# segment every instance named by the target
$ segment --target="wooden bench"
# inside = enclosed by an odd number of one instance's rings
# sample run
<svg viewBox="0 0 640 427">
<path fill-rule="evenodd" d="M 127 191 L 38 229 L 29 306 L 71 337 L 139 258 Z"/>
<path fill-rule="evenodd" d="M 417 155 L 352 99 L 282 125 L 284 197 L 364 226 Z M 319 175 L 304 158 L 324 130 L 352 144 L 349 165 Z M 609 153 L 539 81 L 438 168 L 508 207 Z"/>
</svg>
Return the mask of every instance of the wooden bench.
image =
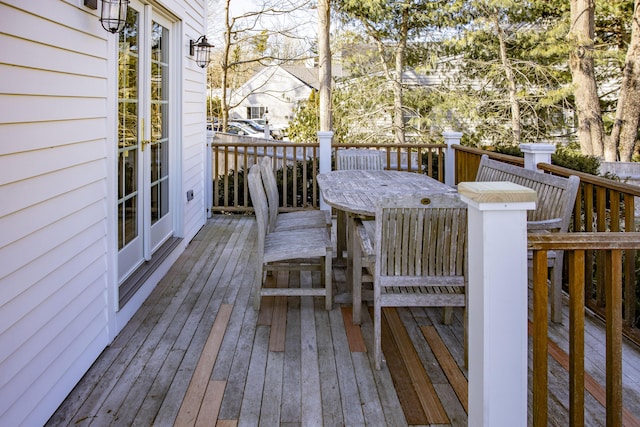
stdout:
<svg viewBox="0 0 640 427">
<path fill-rule="evenodd" d="M 254 296 L 254 307 L 258 310 L 262 296 L 325 296 L 325 309 L 330 310 L 332 306 L 332 244 L 330 234 L 327 227 L 313 227 L 301 229 L 268 232 L 268 205 L 259 164 L 255 164 L 250 170 L 248 176 L 248 184 L 252 203 L 255 211 L 257 227 L 257 245 L 256 288 Z M 263 286 L 265 272 L 274 270 L 321 270 L 323 288 L 267 288 Z"/>
<path fill-rule="evenodd" d="M 525 169 L 521 167 L 490 159 L 487 155 L 483 155 L 477 172 L 476 181 L 484 182 L 495 181 L 509 181 L 532 189 L 537 192 L 536 209 L 527 212 L 527 229 L 531 233 L 567 232 L 569 227 L 580 182 L 577 176 L 566 178 Z M 548 251 L 548 265 L 551 270 L 551 320 L 555 322 L 562 322 L 562 275 L 563 251 Z"/>
</svg>

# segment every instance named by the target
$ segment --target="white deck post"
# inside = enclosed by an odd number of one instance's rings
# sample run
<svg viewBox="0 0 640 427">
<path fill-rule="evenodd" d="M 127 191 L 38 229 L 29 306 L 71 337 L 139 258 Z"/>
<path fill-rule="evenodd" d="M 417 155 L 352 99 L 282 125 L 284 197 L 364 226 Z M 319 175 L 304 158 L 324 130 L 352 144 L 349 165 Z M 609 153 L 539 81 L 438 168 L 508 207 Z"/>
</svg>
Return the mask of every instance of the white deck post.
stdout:
<svg viewBox="0 0 640 427">
<path fill-rule="evenodd" d="M 319 168 L 319 172 L 322 173 L 331 172 L 331 152 L 332 138 L 334 134 L 333 131 L 319 131 L 317 133 L 319 141 L 319 157 L 320 161 Z M 321 195 L 320 200 L 320 210 L 331 210 L 330 206 L 326 204 Z"/>
<path fill-rule="evenodd" d="M 556 150 L 555 144 L 543 143 L 524 143 L 519 146 L 520 150 L 524 153 L 525 165 L 525 169 L 534 170 L 534 171 L 543 172 L 543 171 L 537 169 L 537 163 L 551 163 L 551 156 Z"/>
<path fill-rule="evenodd" d="M 455 184 L 455 151 L 451 146 L 455 144 L 460 144 L 460 140 L 463 134 L 462 132 L 444 131 L 442 134 L 444 138 L 445 143 L 447 147 L 445 155 L 445 184 L 446 184 L 454 188 Z"/>
<path fill-rule="evenodd" d="M 468 426 L 523 426 L 527 424 L 527 252 L 526 210 L 535 209 L 536 191 L 508 182 L 466 182 L 458 184 L 458 191 L 468 206 L 468 309 L 469 403 Z"/>
</svg>

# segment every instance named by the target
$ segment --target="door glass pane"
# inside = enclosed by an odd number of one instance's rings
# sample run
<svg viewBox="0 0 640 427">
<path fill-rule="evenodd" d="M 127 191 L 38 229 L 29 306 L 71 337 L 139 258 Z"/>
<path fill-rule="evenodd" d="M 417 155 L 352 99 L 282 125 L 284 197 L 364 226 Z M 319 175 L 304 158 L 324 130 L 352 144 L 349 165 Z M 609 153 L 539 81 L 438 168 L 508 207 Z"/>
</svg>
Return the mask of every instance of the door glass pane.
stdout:
<svg viewBox="0 0 640 427">
<path fill-rule="evenodd" d="M 152 224 L 168 213 L 169 209 L 169 158 L 168 153 L 169 145 L 168 136 L 169 92 L 168 88 L 169 74 L 169 33 L 168 29 L 153 21 L 152 26 L 151 55 L 151 187 L 151 218 Z"/>
<path fill-rule="evenodd" d="M 138 36 L 139 22 L 139 13 L 129 7 L 127 15 L 127 24 L 119 36 L 119 56 L 118 60 L 119 74 L 118 101 L 118 206 L 118 248 L 121 249 L 139 234 L 137 217 L 138 207 L 138 137 L 139 94 L 138 83 L 139 59 L 139 40 Z"/>
</svg>

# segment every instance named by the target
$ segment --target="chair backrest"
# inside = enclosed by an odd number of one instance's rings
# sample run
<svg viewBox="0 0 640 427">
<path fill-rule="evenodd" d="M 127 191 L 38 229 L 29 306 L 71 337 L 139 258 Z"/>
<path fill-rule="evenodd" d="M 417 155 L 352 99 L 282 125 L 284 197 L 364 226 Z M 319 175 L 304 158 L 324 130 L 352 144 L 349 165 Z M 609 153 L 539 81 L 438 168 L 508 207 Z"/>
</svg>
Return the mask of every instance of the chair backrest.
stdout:
<svg viewBox="0 0 640 427">
<path fill-rule="evenodd" d="M 260 162 L 261 174 L 267 199 L 268 211 L 268 231 L 273 232 L 276 226 L 279 207 L 279 193 L 277 185 L 276 177 L 273 170 L 272 161 L 271 157 L 265 156 Z"/>
<path fill-rule="evenodd" d="M 557 220 L 557 224 L 552 227 L 561 232 L 567 232 L 569 226 L 580 182 L 579 177 L 573 176 L 566 178 L 530 170 L 521 167 L 490 159 L 487 155 L 483 155 L 477 172 L 476 181 L 482 182 L 495 181 L 509 181 L 532 189 L 537 192 L 536 210 L 527 211 L 527 221 L 546 221 Z"/>
<path fill-rule="evenodd" d="M 336 170 L 383 170 L 383 153 L 377 150 L 359 149 L 337 149 L 335 154 L 336 158 Z"/>
<path fill-rule="evenodd" d="M 248 176 L 248 185 L 252 204 L 254 208 L 257 223 L 258 233 L 258 246 L 259 250 L 263 250 L 265 236 L 266 236 L 268 228 L 268 213 L 267 200 L 261 175 L 261 169 L 259 164 L 255 164 L 250 169 Z"/>
<path fill-rule="evenodd" d="M 455 194 L 435 194 L 427 195 L 397 196 L 383 199 L 377 207 L 375 245 L 376 258 L 375 269 L 375 282 L 383 286 L 428 286 L 465 285 L 467 239 L 467 205 Z"/>
</svg>

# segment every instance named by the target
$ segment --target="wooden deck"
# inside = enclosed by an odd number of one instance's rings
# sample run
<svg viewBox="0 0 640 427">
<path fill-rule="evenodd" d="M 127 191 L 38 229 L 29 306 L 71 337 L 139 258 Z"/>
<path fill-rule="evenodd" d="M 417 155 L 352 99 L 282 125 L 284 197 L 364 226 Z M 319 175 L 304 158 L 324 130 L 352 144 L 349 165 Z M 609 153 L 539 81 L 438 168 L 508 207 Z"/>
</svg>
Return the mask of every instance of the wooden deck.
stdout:
<svg viewBox="0 0 640 427">
<path fill-rule="evenodd" d="M 382 347 L 387 361 L 380 372 L 373 369 L 372 324 L 368 311 L 363 309 L 363 324 L 356 328 L 350 323 L 351 309 L 345 286 L 345 270 L 338 265 L 333 269 L 336 300 L 331 311 L 324 310 L 324 298 L 299 297 L 266 299 L 258 313 L 251 307 L 250 292 L 254 278 L 253 268 L 255 223 L 252 216 L 213 216 L 131 321 L 105 351 L 49 421 L 48 426 L 171 425 L 267 426 L 420 425 L 467 425 L 467 372 L 463 364 L 462 311 L 456 310 L 452 326 L 440 324 L 441 309 L 393 309 L 386 312 Z M 551 325 L 550 364 L 550 425 L 567 426 L 568 395 L 565 326 Z M 590 324 L 585 337 L 589 358 L 584 364 L 591 375 L 587 379 L 587 425 L 604 425 L 605 413 L 602 404 L 604 377 L 604 344 L 596 327 Z M 624 401 L 628 425 L 640 425 L 640 351 L 625 344 Z M 271 278 L 274 287 L 293 282 L 302 286 L 319 286 L 319 273 L 279 273 Z"/>
</svg>

